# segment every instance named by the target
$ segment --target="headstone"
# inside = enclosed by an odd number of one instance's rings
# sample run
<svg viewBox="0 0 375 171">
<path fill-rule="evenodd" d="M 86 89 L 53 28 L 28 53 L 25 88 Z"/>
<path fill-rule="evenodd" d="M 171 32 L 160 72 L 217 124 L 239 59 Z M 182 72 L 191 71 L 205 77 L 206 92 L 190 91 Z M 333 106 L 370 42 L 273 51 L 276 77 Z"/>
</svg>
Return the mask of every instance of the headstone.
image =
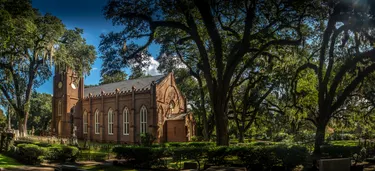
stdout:
<svg viewBox="0 0 375 171">
<path fill-rule="evenodd" d="M 338 158 L 336 159 L 323 159 L 319 160 L 319 171 L 350 171 L 351 161 L 349 158 Z"/>
</svg>

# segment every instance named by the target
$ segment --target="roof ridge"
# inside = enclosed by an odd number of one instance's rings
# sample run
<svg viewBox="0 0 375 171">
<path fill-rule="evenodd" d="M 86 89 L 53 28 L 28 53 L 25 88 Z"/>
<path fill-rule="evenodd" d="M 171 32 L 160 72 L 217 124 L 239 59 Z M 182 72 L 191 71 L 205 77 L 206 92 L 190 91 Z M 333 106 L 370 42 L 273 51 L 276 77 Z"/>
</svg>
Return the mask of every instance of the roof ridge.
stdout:
<svg viewBox="0 0 375 171">
<path fill-rule="evenodd" d="M 137 80 L 144 79 L 152 77 L 165 76 L 167 75 L 165 74 L 159 74 L 161 75 L 156 75 L 152 76 L 142 77 L 134 79 L 130 79 L 121 81 L 115 82 L 104 84 L 93 86 L 85 88 L 86 89 L 98 87 L 106 85 L 109 85 L 119 83 L 128 81 L 132 81 Z"/>
</svg>

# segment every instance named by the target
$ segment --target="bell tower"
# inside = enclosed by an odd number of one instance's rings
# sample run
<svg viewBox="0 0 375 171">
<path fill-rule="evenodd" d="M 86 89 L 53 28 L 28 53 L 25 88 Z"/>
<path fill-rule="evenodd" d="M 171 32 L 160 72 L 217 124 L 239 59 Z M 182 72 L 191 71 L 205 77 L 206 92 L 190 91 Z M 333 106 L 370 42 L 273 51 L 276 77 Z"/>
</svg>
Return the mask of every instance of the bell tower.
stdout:
<svg viewBox="0 0 375 171">
<path fill-rule="evenodd" d="M 83 97 L 84 86 L 83 79 L 71 69 L 65 66 L 55 66 L 55 71 L 53 79 L 53 84 L 52 115 L 52 133 L 56 136 L 66 138 L 70 137 L 72 128 L 71 119 L 74 118 L 74 126 L 80 127 L 78 120 L 80 120 L 81 108 L 82 108 L 81 101 Z M 73 117 L 71 117 L 70 111 L 73 106 L 75 106 L 75 112 Z"/>
</svg>

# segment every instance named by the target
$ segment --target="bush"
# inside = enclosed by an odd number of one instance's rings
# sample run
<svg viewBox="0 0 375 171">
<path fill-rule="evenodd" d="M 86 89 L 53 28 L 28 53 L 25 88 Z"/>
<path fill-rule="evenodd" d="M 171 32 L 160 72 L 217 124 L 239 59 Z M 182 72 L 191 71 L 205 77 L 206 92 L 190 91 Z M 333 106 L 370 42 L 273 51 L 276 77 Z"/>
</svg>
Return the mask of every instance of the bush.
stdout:
<svg viewBox="0 0 375 171">
<path fill-rule="evenodd" d="M 191 146 L 189 147 L 170 147 L 167 152 L 167 155 L 172 157 L 173 161 L 176 162 L 181 163 L 182 160 L 193 160 L 198 163 L 198 167 L 200 167 L 200 161 L 205 158 L 206 154 L 208 150 L 208 147 L 202 146 L 204 147 Z"/>
<path fill-rule="evenodd" d="M 92 160 L 100 162 L 101 161 L 105 161 L 107 158 L 107 153 L 94 151 L 86 150 L 85 151 L 81 151 L 78 156 L 77 159 L 81 161 L 88 161 Z"/>
<path fill-rule="evenodd" d="M 164 146 L 167 147 L 200 147 L 215 146 L 215 143 L 213 142 L 171 142 L 167 143 L 164 143 Z"/>
<path fill-rule="evenodd" d="M 161 167 L 165 167 L 164 161 L 162 161 L 162 159 L 165 155 L 165 153 L 166 149 L 164 148 L 141 147 L 135 146 L 124 146 L 120 147 L 114 147 L 112 152 L 116 153 L 116 158 L 121 159 L 126 159 L 127 163 L 132 166 L 136 168 L 147 168 L 155 167 L 159 168 Z"/>
<path fill-rule="evenodd" d="M 251 170 L 269 170 L 275 166 L 281 166 L 287 170 L 290 170 L 294 168 L 299 165 L 304 164 L 309 154 L 307 149 L 302 146 L 294 146 L 278 145 L 273 146 L 269 146 L 263 147 L 259 146 L 255 147 L 248 147 L 240 149 L 237 149 L 237 154 L 239 158 L 246 167 Z"/>
<path fill-rule="evenodd" d="M 357 146 L 349 146 L 331 145 L 326 145 L 321 147 L 321 150 L 323 157 L 328 158 L 344 158 L 351 157 L 355 154 L 357 153 L 358 154 L 360 153 L 361 147 Z"/>
<path fill-rule="evenodd" d="M 222 165 L 226 165 L 235 164 L 230 160 L 237 159 L 236 155 L 237 156 L 243 151 L 249 148 L 250 147 L 239 146 L 236 146 L 232 147 L 212 147 L 208 150 L 207 155 L 207 162 L 211 163 L 209 164 Z"/>
<path fill-rule="evenodd" d="M 13 142 L 14 146 L 18 146 L 18 144 L 32 144 L 34 143 L 30 140 L 16 140 Z"/>
<path fill-rule="evenodd" d="M 46 158 L 47 159 L 53 161 L 58 161 L 62 163 L 69 161 L 74 162 L 77 158 L 79 150 L 77 147 L 71 146 L 57 145 L 59 146 L 54 146 L 48 147 L 48 152 Z"/>
<path fill-rule="evenodd" d="M 276 134 L 273 139 L 273 141 L 277 142 L 281 142 L 282 141 L 288 137 L 288 134 L 286 133 L 281 132 L 281 133 Z"/>
<path fill-rule="evenodd" d="M 52 145 L 53 144 L 42 142 L 36 142 L 38 143 L 34 143 L 34 144 L 39 146 L 42 147 L 51 147 Z"/>
<path fill-rule="evenodd" d="M 34 165 L 39 164 L 43 161 L 43 158 L 46 153 L 46 151 L 45 149 L 34 144 L 19 144 L 17 145 L 18 149 L 18 155 L 17 153 L 18 159 L 22 162 L 26 164 L 30 164 Z"/>
<path fill-rule="evenodd" d="M 271 151 L 274 151 L 277 158 L 277 159 L 281 160 L 282 166 L 286 168 L 287 170 L 291 170 L 297 166 L 304 163 L 307 160 L 309 153 L 306 147 L 298 146 L 289 146 L 289 147 L 286 145 L 277 145 L 272 148 Z"/>
<path fill-rule="evenodd" d="M 152 134 L 146 133 L 145 134 L 141 134 L 141 145 L 146 146 L 151 146 L 156 139 Z"/>
<path fill-rule="evenodd" d="M 169 147 L 165 148 L 155 147 L 157 148 L 147 147 L 126 146 L 120 147 L 116 147 L 112 150 L 116 155 L 118 159 L 126 159 L 129 165 L 133 165 L 137 168 L 148 168 L 165 166 L 163 159 L 165 157 L 172 157 L 173 161 L 180 163 L 183 160 L 195 160 L 199 166 L 201 161 L 205 161 L 211 164 L 222 166 L 237 164 L 243 165 L 252 170 L 265 170 L 270 169 L 274 166 L 281 166 L 286 169 L 290 169 L 302 164 L 304 164 L 309 154 L 307 149 L 302 146 L 272 145 L 270 146 L 244 146 L 222 147 L 210 146 L 206 142 L 206 146 L 199 146 L 199 144 L 179 143 L 168 143 Z"/>
<path fill-rule="evenodd" d="M 4 151 L 8 151 L 10 146 L 14 143 L 13 142 L 14 134 L 12 133 L 8 133 L 4 132 L 0 134 L 0 152 Z"/>
</svg>

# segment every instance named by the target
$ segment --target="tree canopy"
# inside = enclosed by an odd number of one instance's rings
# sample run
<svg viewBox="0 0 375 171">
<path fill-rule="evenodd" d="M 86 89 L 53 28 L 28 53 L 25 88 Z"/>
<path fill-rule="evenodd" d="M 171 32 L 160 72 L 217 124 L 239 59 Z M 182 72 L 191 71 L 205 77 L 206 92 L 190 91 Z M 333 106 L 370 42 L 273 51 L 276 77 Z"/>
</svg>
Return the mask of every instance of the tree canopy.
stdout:
<svg viewBox="0 0 375 171">
<path fill-rule="evenodd" d="M 91 45 L 87 45 L 85 39 L 82 38 L 83 30 L 78 28 L 71 30 L 67 30 L 61 20 L 50 14 L 42 14 L 37 10 L 32 8 L 30 1 L 16 0 L 2 0 L 0 6 L 0 20 L 5 21 L 0 23 L 1 30 L 0 31 L 1 38 L 0 55 L 0 88 L 2 95 L 12 107 L 19 118 L 20 122 L 23 121 L 24 126 L 27 122 L 28 113 L 30 109 L 30 100 L 33 89 L 38 87 L 46 81 L 51 76 L 53 65 L 61 67 L 69 67 L 81 74 L 88 74 L 96 57 L 95 47 Z M 21 136 L 23 131 L 28 129 L 20 124 Z"/>
<path fill-rule="evenodd" d="M 287 1 L 214 1 L 131 1 L 110 0 L 104 10 L 106 18 L 112 20 L 114 24 L 123 26 L 123 31 L 116 33 L 110 33 L 102 39 L 105 43 L 101 47 L 110 47 L 113 49 L 105 51 L 112 56 L 115 56 L 117 61 L 126 64 L 132 61 L 141 61 L 144 56 L 142 54 L 153 41 L 166 46 L 177 44 L 177 47 L 185 59 L 198 54 L 193 61 L 199 69 L 203 71 L 203 76 L 206 82 L 216 123 L 217 145 L 228 145 L 228 120 L 227 115 L 229 99 L 233 89 L 233 85 L 237 83 L 244 70 L 253 65 L 253 61 L 258 58 L 274 58 L 279 52 L 283 46 L 295 46 L 300 44 L 302 39 L 304 19 L 309 6 L 309 2 L 301 1 L 295 2 Z M 124 43 L 129 39 L 145 37 L 149 40 L 144 45 L 130 44 Z"/>
</svg>

